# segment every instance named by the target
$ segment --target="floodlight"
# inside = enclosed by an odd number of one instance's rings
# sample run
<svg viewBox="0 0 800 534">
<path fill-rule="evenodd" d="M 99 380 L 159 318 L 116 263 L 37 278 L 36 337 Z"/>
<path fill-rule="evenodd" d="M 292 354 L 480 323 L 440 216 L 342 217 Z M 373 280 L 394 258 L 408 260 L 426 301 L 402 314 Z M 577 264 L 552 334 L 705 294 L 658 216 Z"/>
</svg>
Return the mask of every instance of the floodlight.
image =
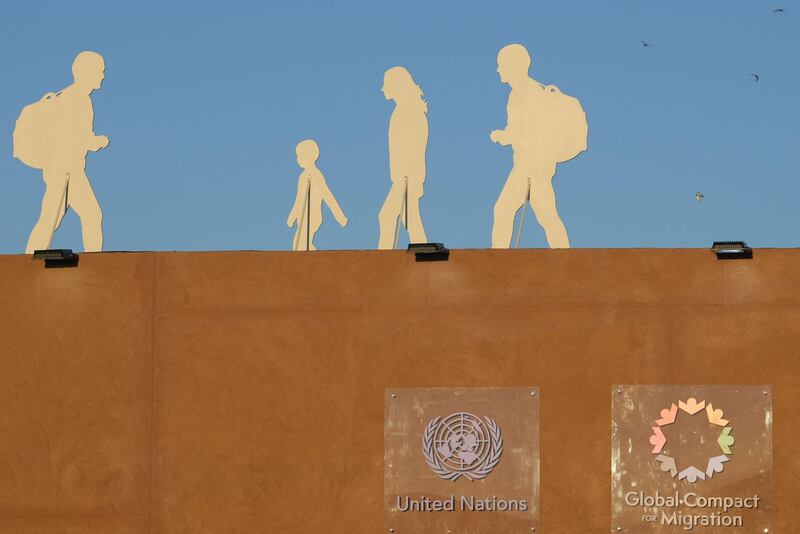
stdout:
<svg viewBox="0 0 800 534">
<path fill-rule="evenodd" d="M 79 260 L 79 255 L 74 253 L 71 249 L 47 249 L 45 250 L 35 250 L 33 256 L 33 260 L 44 260 L 45 268 L 77 267 Z"/>
<path fill-rule="evenodd" d="M 711 250 L 715 253 L 718 259 L 752 259 L 753 255 L 752 250 L 744 241 L 714 241 Z"/>
<path fill-rule="evenodd" d="M 447 261 L 449 258 L 449 250 L 441 243 L 410 243 L 408 247 L 407 251 L 415 254 L 416 261 Z"/>
</svg>

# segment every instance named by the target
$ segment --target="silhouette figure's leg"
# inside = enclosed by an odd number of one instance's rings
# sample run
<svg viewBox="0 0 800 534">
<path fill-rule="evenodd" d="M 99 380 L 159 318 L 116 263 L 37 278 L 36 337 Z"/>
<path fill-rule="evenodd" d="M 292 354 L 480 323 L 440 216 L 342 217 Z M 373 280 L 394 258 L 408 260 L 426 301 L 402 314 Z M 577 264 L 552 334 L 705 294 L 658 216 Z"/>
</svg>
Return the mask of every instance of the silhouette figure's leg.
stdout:
<svg viewBox="0 0 800 534">
<path fill-rule="evenodd" d="M 65 215 L 69 207 L 69 175 L 67 175 L 67 182 L 65 188 L 64 198 L 63 205 L 63 209 L 60 209 L 58 218 L 54 227 L 54 233 L 59 229 Z"/>
<path fill-rule="evenodd" d="M 394 238 L 397 227 L 398 221 L 402 208 L 405 184 L 402 182 L 393 182 L 384 204 L 379 213 L 379 222 L 380 232 L 378 248 L 382 250 L 392 249 L 394 246 Z"/>
<path fill-rule="evenodd" d="M 409 242 L 414 243 L 426 243 L 428 240 L 421 217 L 420 208 L 420 200 L 424 193 L 424 184 L 415 181 L 408 184 L 408 203 L 407 208 L 408 218 L 407 222 L 409 238 Z"/>
<path fill-rule="evenodd" d="M 70 194 L 70 205 L 80 218 L 85 252 L 97 252 L 102 251 L 103 245 L 102 222 L 102 212 L 85 172 L 82 169 L 70 172 L 69 190 Z"/>
<path fill-rule="evenodd" d="M 298 225 L 293 239 L 293 246 L 292 250 L 295 251 L 301 250 L 305 250 L 305 246 L 302 242 L 304 238 L 305 232 L 301 230 L 301 225 Z"/>
<path fill-rule="evenodd" d="M 317 232 L 321 226 L 322 222 L 322 210 L 320 209 L 314 211 L 311 215 L 311 223 L 309 235 L 310 235 L 310 243 L 309 250 L 313 251 L 317 249 L 314 244 L 314 237 Z"/>
<path fill-rule="evenodd" d="M 527 190 L 527 177 L 515 167 L 508 178 L 504 187 L 499 196 L 494 208 L 494 220 L 492 232 L 492 248 L 509 248 L 512 239 L 514 218 L 520 207 L 525 203 Z"/>
<path fill-rule="evenodd" d="M 309 233 L 307 225 L 308 221 L 307 207 L 303 212 L 297 226 L 297 229 L 294 240 L 295 245 L 294 250 L 299 251 L 303 251 L 307 250 L 307 237 Z"/>
<path fill-rule="evenodd" d="M 570 248 L 569 238 L 564 224 L 557 211 L 555 194 L 553 186 L 553 179 L 555 168 L 545 170 L 531 180 L 531 196 L 530 203 L 538 222 L 544 229 L 550 248 Z"/>
<path fill-rule="evenodd" d="M 40 216 L 30 235 L 26 248 L 26 254 L 31 254 L 36 250 L 49 248 L 57 222 L 60 218 L 60 211 L 64 209 L 64 197 L 67 180 L 67 174 L 63 171 L 46 171 L 43 172 L 46 189 L 42 201 Z"/>
</svg>

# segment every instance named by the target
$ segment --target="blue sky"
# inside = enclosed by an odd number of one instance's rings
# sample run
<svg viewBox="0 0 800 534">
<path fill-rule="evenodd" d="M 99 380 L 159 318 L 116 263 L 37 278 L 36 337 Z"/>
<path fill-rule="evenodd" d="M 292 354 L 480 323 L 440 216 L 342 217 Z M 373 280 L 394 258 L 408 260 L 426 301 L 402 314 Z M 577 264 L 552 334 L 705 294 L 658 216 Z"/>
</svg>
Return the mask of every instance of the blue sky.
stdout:
<svg viewBox="0 0 800 534">
<path fill-rule="evenodd" d="M 294 145 L 303 138 L 316 138 L 322 153 L 318 163 L 351 223 L 342 230 L 329 214 L 315 241 L 320 249 L 372 249 L 378 240 L 377 215 L 389 187 L 386 133 L 392 106 L 380 93 L 383 71 L 395 65 L 407 66 L 429 101 L 428 173 L 422 211 L 429 238 L 455 248 L 489 247 L 493 206 L 511 167 L 511 151 L 489 142 L 490 130 L 504 126 L 508 87 L 499 82 L 496 72 L 496 51 L 513 41 L 526 45 L 533 56 L 532 76 L 580 99 L 589 120 L 589 151 L 559 167 L 555 183 L 559 207 L 574 247 L 705 247 L 716 239 L 743 239 L 753 246 L 799 247 L 800 149 L 800 3 L 794 1 L 650 0 L 485 2 L 440 0 L 391 3 L 371 0 L 332 2 L 89 2 L 15 2 L 4 6 L 0 26 L 0 184 L 0 253 L 20 253 L 36 220 L 43 190 L 41 173 L 12 159 L 11 133 L 21 107 L 71 83 L 70 62 L 81 49 L 98 50 L 107 60 L 107 81 L 94 96 L 96 132 L 110 136 L 110 149 L 89 156 L 88 172 L 104 212 L 105 250 L 171 250 L 290 249 L 293 233 L 285 225 L 300 171 L 294 159 Z M 82 249 L 78 218 L 70 213 L 52 246 Z M 546 247 L 545 237 L 529 211 L 520 246 Z M 693 197 L 698 190 L 706 196 L 700 204 Z"/>
</svg>

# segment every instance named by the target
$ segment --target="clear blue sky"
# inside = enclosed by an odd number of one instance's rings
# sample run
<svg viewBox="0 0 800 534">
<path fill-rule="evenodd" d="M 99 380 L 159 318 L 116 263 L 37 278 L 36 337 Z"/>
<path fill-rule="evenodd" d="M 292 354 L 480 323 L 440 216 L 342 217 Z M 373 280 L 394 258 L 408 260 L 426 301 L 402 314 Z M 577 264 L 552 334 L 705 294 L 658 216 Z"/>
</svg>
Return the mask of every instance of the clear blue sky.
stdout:
<svg viewBox="0 0 800 534">
<path fill-rule="evenodd" d="M 555 183 L 559 208 L 575 247 L 703 247 L 715 239 L 743 239 L 753 246 L 800 246 L 800 68 L 800 2 L 743 0 L 476 1 L 206 2 L 107 2 L 6 2 L 0 20 L 0 185 L 0 253 L 21 253 L 38 214 L 43 188 L 41 174 L 12 159 L 11 133 L 21 107 L 71 83 L 70 63 L 79 50 L 97 50 L 107 59 L 107 81 L 94 96 L 96 132 L 110 136 L 110 149 L 89 156 L 88 172 L 105 214 L 106 250 L 177 250 L 290 249 L 293 233 L 284 224 L 293 201 L 298 173 L 293 148 L 301 138 L 316 138 L 322 151 L 319 164 L 351 223 L 342 230 L 329 213 L 316 241 L 320 249 L 372 249 L 378 240 L 377 215 L 389 187 L 386 133 L 392 106 L 380 93 L 383 71 L 394 65 L 406 66 L 423 89 L 429 104 L 428 174 L 422 212 L 430 239 L 455 248 L 489 247 L 493 205 L 511 167 L 511 152 L 488 141 L 490 130 L 504 126 L 507 89 L 495 72 L 497 50 L 513 41 L 526 45 L 533 55 L 533 77 L 580 98 L 589 119 L 589 151 L 559 168 Z M 70 213 L 52 246 L 81 249 L 78 218 Z M 529 211 L 521 246 L 546 247 L 545 237 Z M 696 190 L 706 195 L 701 204 L 694 200 Z M 787 14 L 772 14 L 780 6 Z"/>
</svg>

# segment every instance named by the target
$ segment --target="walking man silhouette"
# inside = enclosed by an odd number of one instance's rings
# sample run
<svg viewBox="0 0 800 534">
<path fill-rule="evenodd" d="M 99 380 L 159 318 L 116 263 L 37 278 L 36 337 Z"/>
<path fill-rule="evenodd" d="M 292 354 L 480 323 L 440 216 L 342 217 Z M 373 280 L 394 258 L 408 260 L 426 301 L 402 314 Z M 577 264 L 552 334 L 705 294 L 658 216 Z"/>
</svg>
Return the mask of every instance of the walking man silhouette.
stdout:
<svg viewBox="0 0 800 534">
<path fill-rule="evenodd" d="M 508 122 L 506 129 L 493 131 L 489 137 L 493 142 L 513 148 L 513 168 L 495 204 L 492 243 L 493 248 L 508 248 L 511 243 L 515 214 L 529 201 L 538 222 L 544 229 L 550 248 L 569 248 L 570 244 L 566 228 L 557 211 L 555 194 L 552 181 L 556 171 L 556 163 L 570 159 L 586 148 L 586 126 L 585 117 L 578 101 L 561 93 L 554 85 L 546 87 L 529 76 L 531 59 L 525 47 L 513 43 L 500 50 L 497 61 L 500 80 L 511 87 L 507 108 Z"/>
<path fill-rule="evenodd" d="M 50 94 L 28 108 L 36 106 L 26 124 L 22 125 L 26 112 L 21 115 L 15 131 L 15 155 L 26 164 L 42 169 L 46 187 L 38 220 L 30 235 L 25 252 L 29 254 L 36 250 L 49 248 L 54 234 L 68 208 L 72 207 L 80 219 L 84 249 L 88 252 L 101 251 L 103 247 L 102 212 L 85 171 L 87 153 L 97 151 L 108 146 L 108 137 L 95 135 L 93 131 L 94 114 L 90 94 L 100 88 L 105 77 L 105 66 L 103 58 L 95 52 L 86 51 L 80 53 L 73 62 L 72 71 L 75 82 L 57 94 Z M 28 158 L 19 154 L 36 154 L 36 162 L 32 164 Z"/>
</svg>

